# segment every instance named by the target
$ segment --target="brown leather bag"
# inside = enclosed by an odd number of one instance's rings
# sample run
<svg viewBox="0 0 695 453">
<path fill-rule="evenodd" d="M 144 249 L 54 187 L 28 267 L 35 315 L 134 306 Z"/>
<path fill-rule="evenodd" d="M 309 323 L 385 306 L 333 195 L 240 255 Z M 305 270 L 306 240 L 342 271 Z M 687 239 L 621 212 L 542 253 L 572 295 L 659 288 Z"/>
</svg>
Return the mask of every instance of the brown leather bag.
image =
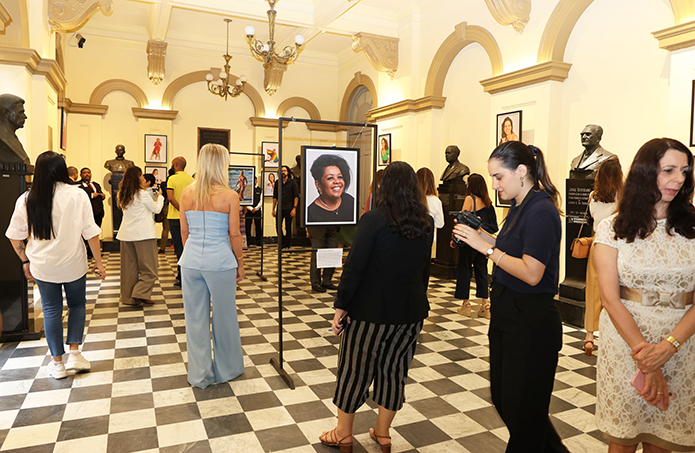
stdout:
<svg viewBox="0 0 695 453">
<path fill-rule="evenodd" d="M 593 237 L 581 237 L 581 232 L 585 223 L 587 212 L 588 214 L 589 206 L 587 202 L 587 206 L 578 235 L 573 241 L 570 248 L 572 252 L 572 257 L 578 259 L 583 259 L 588 258 L 590 248 L 593 242 Z"/>
</svg>

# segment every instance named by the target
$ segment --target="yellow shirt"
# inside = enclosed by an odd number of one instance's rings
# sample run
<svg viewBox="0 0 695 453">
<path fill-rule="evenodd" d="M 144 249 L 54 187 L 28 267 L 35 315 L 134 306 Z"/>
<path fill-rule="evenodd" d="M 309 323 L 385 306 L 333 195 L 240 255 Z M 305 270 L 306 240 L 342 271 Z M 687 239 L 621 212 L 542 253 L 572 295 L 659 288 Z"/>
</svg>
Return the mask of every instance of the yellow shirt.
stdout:
<svg viewBox="0 0 695 453">
<path fill-rule="evenodd" d="M 184 171 L 179 171 L 167 179 L 167 190 L 173 190 L 175 200 L 180 203 L 183 190 L 191 184 L 195 180 Z M 180 219 L 179 209 L 176 209 L 170 202 L 167 217 L 169 219 Z"/>
</svg>

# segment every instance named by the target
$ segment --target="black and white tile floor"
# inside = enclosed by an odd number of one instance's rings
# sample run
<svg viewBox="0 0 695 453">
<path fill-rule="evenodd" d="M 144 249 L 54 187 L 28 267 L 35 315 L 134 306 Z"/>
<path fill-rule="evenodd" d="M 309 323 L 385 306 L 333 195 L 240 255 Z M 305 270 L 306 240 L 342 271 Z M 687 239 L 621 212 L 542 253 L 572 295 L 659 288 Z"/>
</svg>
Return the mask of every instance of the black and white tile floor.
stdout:
<svg viewBox="0 0 695 453">
<path fill-rule="evenodd" d="M 180 290 L 173 287 L 175 258 L 171 250 L 160 256 L 160 278 L 153 295 L 156 305 L 135 308 L 119 305 L 119 254 L 105 254 L 107 279 L 88 279 L 87 321 L 83 351 L 93 371 L 54 381 L 46 372 L 50 358 L 45 340 L 0 345 L 0 453 L 78 453 L 271 452 L 335 452 L 319 443 L 318 434 L 335 426 L 335 409 L 331 401 L 334 390 L 338 340 L 328 330 L 332 312 L 332 293 L 312 294 L 308 276 L 308 255 L 292 254 L 283 259 L 284 341 L 285 368 L 293 378 L 297 389 L 290 390 L 268 361 L 278 355 L 277 303 L 277 248 L 266 248 L 265 282 L 255 275 L 261 263 L 258 247 L 246 253 L 247 277 L 238 288 L 237 303 L 247 371 L 235 381 L 201 390 L 190 386 L 186 379 L 186 348 L 183 303 Z M 396 417 L 392 432 L 394 452 L 453 452 L 492 453 L 504 451 L 507 431 L 490 402 L 487 320 L 466 318 L 455 313 L 459 303 L 453 298 L 454 282 L 430 279 L 430 311 L 408 379 L 405 406 Z M 594 423 L 595 391 L 595 357 L 585 357 L 581 350 L 583 332 L 566 326 L 551 406 L 552 420 L 569 448 L 573 453 L 607 451 Z M 372 400 L 357 413 L 354 429 L 356 451 L 378 452 L 367 432 L 377 418 Z"/>
</svg>

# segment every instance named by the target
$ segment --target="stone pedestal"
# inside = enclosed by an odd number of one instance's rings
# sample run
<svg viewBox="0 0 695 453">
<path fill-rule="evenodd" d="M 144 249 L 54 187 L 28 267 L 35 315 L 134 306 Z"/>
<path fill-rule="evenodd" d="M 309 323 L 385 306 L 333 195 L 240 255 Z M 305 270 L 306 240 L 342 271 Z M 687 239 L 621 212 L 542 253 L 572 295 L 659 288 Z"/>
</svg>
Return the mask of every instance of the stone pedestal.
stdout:
<svg viewBox="0 0 695 453">
<path fill-rule="evenodd" d="M 449 246 L 454 224 L 453 217 L 448 213 L 453 212 L 461 211 L 466 196 L 468 192 L 466 183 L 462 181 L 448 181 L 450 182 L 440 184 L 438 188 L 440 201 L 442 201 L 445 223 L 443 228 L 437 230 L 437 234 L 436 257 L 431 268 L 431 274 L 439 278 L 454 279 L 457 271 L 459 247 L 453 248 Z"/>
<path fill-rule="evenodd" d="M 122 173 L 113 173 L 110 178 L 109 182 L 111 186 L 111 191 L 112 203 L 111 203 L 113 223 L 113 237 L 115 241 L 115 239 L 120 227 L 122 220 L 122 211 L 117 205 L 117 197 L 120 184 L 122 182 L 124 174 Z"/>
</svg>

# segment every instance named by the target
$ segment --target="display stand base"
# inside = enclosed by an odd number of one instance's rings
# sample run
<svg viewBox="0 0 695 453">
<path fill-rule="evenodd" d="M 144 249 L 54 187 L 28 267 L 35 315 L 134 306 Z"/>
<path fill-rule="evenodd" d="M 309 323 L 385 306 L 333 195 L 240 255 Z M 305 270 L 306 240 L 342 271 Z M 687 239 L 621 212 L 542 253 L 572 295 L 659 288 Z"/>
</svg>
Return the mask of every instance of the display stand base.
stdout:
<svg viewBox="0 0 695 453">
<path fill-rule="evenodd" d="M 281 378 L 285 381 L 289 388 L 295 390 L 295 385 L 293 379 L 289 375 L 282 367 L 278 360 L 274 358 L 270 358 L 270 363 L 276 370 L 279 374 Z"/>
<path fill-rule="evenodd" d="M 13 342 L 29 341 L 38 340 L 42 338 L 42 332 L 19 332 L 17 333 L 11 333 L 0 336 L 0 343 Z"/>
<path fill-rule="evenodd" d="M 584 302 L 571 299 L 560 296 L 556 296 L 556 301 L 560 314 L 562 323 L 564 323 L 581 329 L 584 328 L 584 321 L 585 307 Z"/>
<path fill-rule="evenodd" d="M 450 280 L 451 279 L 455 279 L 457 274 L 457 266 L 452 264 L 446 263 L 440 263 L 435 260 L 431 265 L 431 275 L 438 278 Z"/>
<path fill-rule="evenodd" d="M 260 273 L 262 272 L 258 271 L 257 270 L 256 274 L 261 280 L 265 282 L 268 281 L 267 277 Z"/>
</svg>

